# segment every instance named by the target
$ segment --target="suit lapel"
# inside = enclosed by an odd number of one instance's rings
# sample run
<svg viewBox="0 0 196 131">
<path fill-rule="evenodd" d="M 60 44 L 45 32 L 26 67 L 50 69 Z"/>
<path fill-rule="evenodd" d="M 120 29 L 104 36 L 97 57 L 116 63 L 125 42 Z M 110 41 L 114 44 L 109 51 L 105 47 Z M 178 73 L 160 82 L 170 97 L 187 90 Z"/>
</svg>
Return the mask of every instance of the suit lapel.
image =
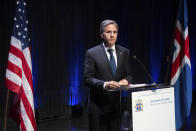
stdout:
<svg viewBox="0 0 196 131">
<path fill-rule="evenodd" d="M 122 54 L 118 46 L 116 44 L 116 48 L 117 60 L 117 65 L 116 76 L 117 74 L 122 60 L 121 56 L 122 58 Z"/>
<path fill-rule="evenodd" d="M 101 43 L 100 50 L 101 48 L 100 53 L 101 58 L 104 62 L 105 64 L 106 62 L 105 66 L 106 64 L 106 69 L 107 67 L 109 71 L 112 76 L 114 76 L 112 72 L 112 71 L 109 60 L 106 53 L 105 49 Z M 119 68 L 122 62 L 122 55 L 123 57 L 122 53 L 119 48 L 118 45 L 115 45 L 116 47 L 117 62 L 117 67 L 115 77 L 117 75 L 119 70 L 121 69 Z"/>
<path fill-rule="evenodd" d="M 101 43 L 101 50 L 100 55 L 102 59 L 104 62 L 105 64 L 106 62 L 105 66 L 106 64 L 106 68 L 108 68 L 108 69 L 111 75 L 112 74 L 113 75 L 112 71 L 109 60 L 106 53 L 105 49 Z"/>
</svg>

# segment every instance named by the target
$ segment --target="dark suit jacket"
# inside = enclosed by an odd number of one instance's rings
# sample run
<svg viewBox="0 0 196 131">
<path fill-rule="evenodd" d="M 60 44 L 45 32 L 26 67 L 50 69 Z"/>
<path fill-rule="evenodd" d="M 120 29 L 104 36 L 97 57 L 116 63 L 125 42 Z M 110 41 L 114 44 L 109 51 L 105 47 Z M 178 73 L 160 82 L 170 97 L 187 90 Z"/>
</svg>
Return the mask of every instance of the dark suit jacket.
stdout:
<svg viewBox="0 0 196 131">
<path fill-rule="evenodd" d="M 88 112 L 91 113 L 97 113 L 102 114 L 106 112 L 112 112 L 118 110 L 119 104 L 119 92 L 109 92 L 107 91 L 103 88 L 104 82 L 114 80 L 112 81 L 117 81 L 117 82 L 123 79 L 127 79 L 130 84 L 132 79 L 131 74 L 129 60 L 129 50 L 121 46 L 117 45 L 116 44 L 117 63 L 117 67 L 116 74 L 114 75 L 112 74 L 112 70 L 110 66 L 110 63 L 104 48 L 102 44 L 99 45 L 88 50 L 87 50 L 85 58 L 84 67 L 84 81 L 86 88 L 87 86 L 89 90 L 88 103 Z"/>
</svg>

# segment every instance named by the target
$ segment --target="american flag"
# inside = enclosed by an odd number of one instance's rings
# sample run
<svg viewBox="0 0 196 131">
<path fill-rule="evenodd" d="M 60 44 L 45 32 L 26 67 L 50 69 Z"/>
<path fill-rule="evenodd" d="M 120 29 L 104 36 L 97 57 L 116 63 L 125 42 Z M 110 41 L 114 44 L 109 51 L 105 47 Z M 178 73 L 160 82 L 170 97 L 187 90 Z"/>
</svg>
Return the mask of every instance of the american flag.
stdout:
<svg viewBox="0 0 196 131">
<path fill-rule="evenodd" d="M 28 37 L 28 21 L 26 18 L 26 9 L 25 11 L 26 4 L 24 0 L 20 0 L 16 2 L 16 14 L 14 18 L 14 23 L 13 32 L 11 38 L 9 53 L 8 58 L 8 62 L 6 72 L 6 80 L 5 78 L 6 86 L 7 88 L 17 94 L 18 98 L 19 99 L 14 98 L 13 106 L 12 107 L 12 111 L 15 111 L 15 115 L 21 116 L 18 119 L 20 123 L 20 130 L 23 131 L 36 131 L 35 115 L 34 108 L 33 92 L 32 73 L 31 53 L 30 50 L 30 41 Z"/>
<path fill-rule="evenodd" d="M 192 99 L 192 81 L 191 64 L 190 60 L 189 43 L 188 24 L 188 15 L 187 4 L 186 0 L 180 0 L 177 18 L 175 33 L 174 46 L 174 51 L 172 64 L 171 77 L 171 85 L 174 85 L 175 93 L 175 109 L 176 129 L 179 130 L 185 122 L 189 116 L 190 114 Z"/>
</svg>

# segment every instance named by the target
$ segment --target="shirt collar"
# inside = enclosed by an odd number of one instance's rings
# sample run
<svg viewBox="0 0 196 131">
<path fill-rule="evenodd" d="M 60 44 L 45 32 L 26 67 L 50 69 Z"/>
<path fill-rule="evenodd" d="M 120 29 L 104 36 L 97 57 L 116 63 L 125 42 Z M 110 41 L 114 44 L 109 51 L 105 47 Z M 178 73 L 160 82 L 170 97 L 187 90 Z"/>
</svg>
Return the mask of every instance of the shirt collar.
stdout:
<svg viewBox="0 0 196 131">
<path fill-rule="evenodd" d="M 115 44 L 110 48 L 105 46 L 104 42 L 103 41 L 103 46 L 107 52 L 108 49 L 113 49 L 114 52 L 116 52 L 116 49 Z"/>
</svg>

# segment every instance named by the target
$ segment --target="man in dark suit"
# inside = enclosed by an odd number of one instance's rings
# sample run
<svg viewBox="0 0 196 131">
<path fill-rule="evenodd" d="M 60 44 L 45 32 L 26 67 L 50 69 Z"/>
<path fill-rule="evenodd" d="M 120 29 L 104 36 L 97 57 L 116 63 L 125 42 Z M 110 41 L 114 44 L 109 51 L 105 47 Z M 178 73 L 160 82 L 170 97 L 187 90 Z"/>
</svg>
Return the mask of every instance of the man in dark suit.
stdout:
<svg viewBox="0 0 196 131">
<path fill-rule="evenodd" d="M 120 95 L 118 91 L 107 91 L 107 89 L 118 88 L 121 86 L 125 86 L 131 83 L 132 78 L 130 73 L 129 54 L 129 50 L 121 46 L 115 44 L 117 39 L 118 33 L 118 26 L 116 22 L 112 20 L 105 20 L 101 22 L 100 29 L 101 38 L 104 39 L 102 43 L 88 50 L 87 50 L 85 58 L 84 67 L 84 81 L 89 90 L 88 103 L 89 123 L 89 127 L 90 131 L 119 131 L 120 123 L 119 111 L 120 99 L 119 100 Z"/>
</svg>

